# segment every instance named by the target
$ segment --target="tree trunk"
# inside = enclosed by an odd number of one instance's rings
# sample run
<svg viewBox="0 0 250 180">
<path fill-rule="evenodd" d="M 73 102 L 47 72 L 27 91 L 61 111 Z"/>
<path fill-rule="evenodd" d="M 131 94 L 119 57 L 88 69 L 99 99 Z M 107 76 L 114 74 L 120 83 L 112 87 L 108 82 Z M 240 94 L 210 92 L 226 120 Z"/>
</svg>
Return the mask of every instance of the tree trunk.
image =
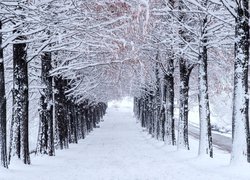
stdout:
<svg viewBox="0 0 250 180">
<path fill-rule="evenodd" d="M 163 98 L 166 119 L 165 124 L 165 141 L 169 144 L 175 145 L 176 144 L 175 131 L 174 109 L 174 67 L 174 61 L 172 57 L 168 60 L 168 68 L 166 73 L 164 76 L 164 85 L 163 89 L 164 93 Z"/>
<path fill-rule="evenodd" d="M 71 104 L 71 109 L 70 107 L 71 113 L 70 112 L 71 119 L 70 117 L 71 121 L 71 131 L 70 129 L 72 143 L 78 143 L 78 138 L 77 133 L 78 135 L 77 128 L 77 120 L 76 111 L 76 107 L 74 103 L 72 101 Z"/>
<path fill-rule="evenodd" d="M 55 154 L 54 143 L 53 122 L 53 100 L 52 95 L 53 97 L 52 82 L 52 78 L 49 73 L 52 68 L 51 62 L 52 60 L 51 55 L 52 54 L 48 52 L 44 52 L 41 57 L 42 65 L 42 74 L 41 72 L 42 83 L 45 87 L 42 92 L 41 97 L 40 104 L 41 102 L 40 121 L 39 140 L 38 144 L 39 144 L 37 151 L 43 154 L 47 154 L 50 156 L 54 156 Z"/>
<path fill-rule="evenodd" d="M 65 115 L 67 103 L 66 102 L 65 92 L 66 84 L 66 80 L 62 79 L 62 77 L 56 77 L 54 78 L 55 92 L 56 90 L 55 97 L 55 115 L 56 131 L 58 139 L 56 140 L 58 141 L 56 147 L 58 147 L 61 149 L 68 148 L 68 124 L 66 114 Z"/>
<path fill-rule="evenodd" d="M 148 121 L 149 127 L 149 134 L 151 134 L 151 136 L 154 132 L 154 113 L 153 100 L 154 98 L 152 90 L 149 95 L 149 105 L 148 103 L 149 109 L 149 115 L 148 119 L 149 123 Z"/>
<path fill-rule="evenodd" d="M 246 156 L 247 152 L 247 137 L 249 134 L 249 123 L 248 110 L 249 106 L 248 87 L 248 74 L 249 52 L 249 4 L 249 0 L 242 0 L 241 5 L 238 6 L 236 10 L 237 15 L 235 21 L 236 24 L 235 29 L 235 51 L 234 74 L 234 83 L 233 104 L 232 127 L 232 144 L 231 163 L 235 163 L 245 161 Z"/>
<path fill-rule="evenodd" d="M 158 61 L 157 63 L 156 61 L 155 72 L 155 79 L 156 77 L 155 88 L 156 86 L 155 93 L 154 102 L 155 106 L 154 110 L 155 116 L 154 114 L 155 126 L 155 132 L 154 137 L 156 137 L 158 139 L 163 140 L 164 138 L 163 136 L 164 132 L 164 127 L 162 127 L 163 122 L 162 124 L 161 120 L 164 120 L 160 118 L 161 104 L 161 97 L 160 88 L 161 90 L 160 82 L 159 65 Z M 159 60 L 159 54 L 158 54 L 156 59 Z"/>
<path fill-rule="evenodd" d="M 27 48 L 25 43 L 13 44 L 13 111 L 13 129 L 12 127 L 13 133 L 13 143 L 14 155 L 16 155 L 23 160 L 24 164 L 30 164 L 29 148 L 28 133 L 28 104 L 29 100 L 28 93 L 28 65 L 26 61 L 27 52 Z M 26 38 L 22 36 L 18 36 L 17 40 L 25 40 Z"/>
<path fill-rule="evenodd" d="M 180 58 L 179 62 L 180 76 L 180 94 L 179 115 L 178 134 L 178 141 L 177 146 L 178 150 L 180 148 L 188 149 L 189 150 L 188 128 L 188 110 L 189 112 L 188 106 L 188 102 L 189 94 L 188 96 L 189 88 L 189 80 L 191 71 L 193 67 L 189 67 L 186 62 L 183 58 Z"/>
<path fill-rule="evenodd" d="M 210 115 L 209 101 L 208 90 L 207 69 L 207 49 L 206 45 L 207 43 L 207 39 L 205 38 L 206 34 L 206 32 L 202 33 L 203 39 L 201 43 L 199 58 L 198 63 L 199 61 L 199 71 L 198 75 L 199 85 L 199 109 L 200 129 L 199 146 L 199 150 L 198 154 L 200 155 L 209 154 L 210 157 L 213 157 L 212 138 L 211 130 Z M 207 22 L 207 18 L 205 18 L 203 24 L 204 28 L 205 27 Z"/>
<path fill-rule="evenodd" d="M 0 148 L 1 158 L 0 156 L 1 164 L 2 166 L 8 168 L 7 158 L 7 154 L 6 135 L 6 103 L 5 86 L 5 77 L 4 73 L 5 69 L 4 68 L 3 53 L 3 49 L 1 48 L 2 44 L 2 34 L 0 31 Z M 2 30 L 2 23 L 0 20 L 0 30 Z"/>
<path fill-rule="evenodd" d="M 81 113 L 80 117 L 81 129 L 81 135 L 82 139 L 84 139 L 86 135 L 87 131 L 86 130 L 86 110 L 84 109 L 84 105 L 81 105 L 79 112 Z"/>
</svg>

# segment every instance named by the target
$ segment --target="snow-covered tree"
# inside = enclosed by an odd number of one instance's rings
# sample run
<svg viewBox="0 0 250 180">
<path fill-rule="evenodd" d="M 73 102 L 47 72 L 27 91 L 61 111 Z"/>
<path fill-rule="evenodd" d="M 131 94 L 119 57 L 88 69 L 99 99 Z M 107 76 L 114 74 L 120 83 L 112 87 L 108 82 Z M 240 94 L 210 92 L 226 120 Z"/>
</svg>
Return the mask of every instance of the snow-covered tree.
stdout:
<svg viewBox="0 0 250 180">
<path fill-rule="evenodd" d="M 234 1 L 230 0 L 220 0 L 223 4 L 235 19 L 235 49 L 234 56 L 235 54 L 234 67 L 234 83 L 233 104 L 232 127 L 232 150 L 231 163 L 235 163 L 239 162 L 244 161 L 245 157 L 247 153 L 247 138 L 249 134 L 249 118 L 248 112 L 249 107 L 248 86 L 248 74 L 249 52 L 249 1 L 245 0 L 238 0 Z"/>
<path fill-rule="evenodd" d="M 2 167 L 8 167 L 7 158 L 7 145 L 6 141 L 7 137 L 7 132 L 6 127 L 7 121 L 6 107 L 6 103 L 5 84 L 5 72 L 3 55 L 2 40 L 3 37 L 1 32 L 3 24 L 2 23 L 2 19 L 0 19 L 0 147 L 1 159 L 0 159 Z"/>
</svg>

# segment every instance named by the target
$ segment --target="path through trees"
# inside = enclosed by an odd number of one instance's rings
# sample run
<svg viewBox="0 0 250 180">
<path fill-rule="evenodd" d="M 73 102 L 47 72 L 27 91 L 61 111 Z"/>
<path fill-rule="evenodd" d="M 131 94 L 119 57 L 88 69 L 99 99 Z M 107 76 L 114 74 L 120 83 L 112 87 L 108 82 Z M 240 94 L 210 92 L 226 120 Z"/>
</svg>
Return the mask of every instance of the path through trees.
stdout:
<svg viewBox="0 0 250 180">
<path fill-rule="evenodd" d="M 137 124 L 132 112 L 132 107 L 122 107 L 118 106 L 109 108 L 103 122 L 100 123 L 100 127 L 93 132 L 86 139 L 82 140 L 76 145 L 71 145 L 70 149 L 57 152 L 55 157 L 48 157 L 44 156 L 32 157 L 32 166 L 28 167 L 24 165 L 22 166 L 11 166 L 10 169 L 15 168 L 15 172 L 7 172 L 0 173 L 7 179 L 16 180 L 17 178 L 20 180 L 33 179 L 44 180 L 49 178 L 53 180 L 60 179 L 72 179 L 76 180 L 87 179 L 102 179 L 109 180 L 118 178 L 122 180 L 135 179 L 171 179 L 180 180 L 188 176 L 190 180 L 194 180 L 199 177 L 203 179 L 215 179 L 226 180 L 232 178 L 238 178 L 239 173 L 231 172 L 220 166 L 226 166 L 228 161 L 219 162 L 207 160 L 199 160 L 196 153 L 192 151 L 176 151 L 172 146 L 164 146 L 164 143 L 154 140 Z M 229 156 L 215 149 L 216 155 L 221 158 Z M 243 173 L 241 179 L 246 180 L 248 176 Z M 190 146 L 193 148 L 193 139 L 191 138 Z M 15 176 L 18 171 L 19 177 Z M 180 152 L 183 152 L 181 157 Z"/>
</svg>

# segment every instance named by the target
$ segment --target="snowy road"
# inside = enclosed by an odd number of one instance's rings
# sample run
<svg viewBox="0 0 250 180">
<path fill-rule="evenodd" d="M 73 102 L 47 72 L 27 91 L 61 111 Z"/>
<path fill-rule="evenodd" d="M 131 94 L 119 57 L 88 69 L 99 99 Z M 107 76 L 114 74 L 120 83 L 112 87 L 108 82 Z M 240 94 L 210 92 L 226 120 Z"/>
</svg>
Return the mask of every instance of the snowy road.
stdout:
<svg viewBox="0 0 250 180">
<path fill-rule="evenodd" d="M 241 167 L 240 171 L 228 166 L 229 160 L 229 155 L 222 152 L 216 155 L 217 160 L 197 157 L 197 151 L 187 151 L 183 150 L 177 151 L 176 147 L 168 146 L 149 137 L 136 123 L 130 110 L 123 108 L 110 108 L 107 115 L 105 117 L 105 121 L 100 124 L 100 128 L 96 129 L 85 139 L 81 141 L 76 145 L 71 145 L 69 150 L 57 151 L 55 158 L 46 156 L 38 157 L 34 157 L 30 166 L 25 166 L 20 163 L 11 166 L 9 170 L 0 169 L 0 180 L 67 180 L 181 180 L 185 179 L 192 180 L 209 180 L 213 179 L 220 180 L 233 180 L 238 179 L 245 180 L 250 179 L 249 169 L 245 170 Z M 192 141 L 191 149 L 197 149 L 197 141 Z"/>
<path fill-rule="evenodd" d="M 231 146 L 232 142 L 231 138 L 223 135 L 217 132 L 213 131 L 212 130 L 213 146 L 225 151 L 229 152 L 230 154 L 231 150 Z M 189 135 L 190 135 L 196 138 L 197 139 L 199 139 L 199 128 L 191 124 L 189 124 Z"/>
</svg>

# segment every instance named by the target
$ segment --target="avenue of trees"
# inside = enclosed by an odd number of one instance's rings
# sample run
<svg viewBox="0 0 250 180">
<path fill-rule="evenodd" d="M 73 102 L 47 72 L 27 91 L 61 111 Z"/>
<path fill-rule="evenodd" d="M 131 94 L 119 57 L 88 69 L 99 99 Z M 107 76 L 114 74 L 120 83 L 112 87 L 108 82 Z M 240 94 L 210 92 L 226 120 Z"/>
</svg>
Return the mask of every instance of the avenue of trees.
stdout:
<svg viewBox="0 0 250 180">
<path fill-rule="evenodd" d="M 148 20 L 148 35 L 142 48 L 143 60 L 148 64 L 147 69 L 150 73 L 150 77 L 145 77 L 141 83 L 142 89 L 134 99 L 134 111 L 136 116 L 140 121 L 142 126 L 154 137 L 158 139 L 163 140 L 168 144 L 176 145 L 178 149 L 182 148 L 189 149 L 188 127 L 189 109 L 189 91 L 192 86 L 197 86 L 197 90 L 199 109 L 200 131 L 199 148 L 198 152 L 200 156 L 207 155 L 213 158 L 213 148 L 210 117 L 209 82 L 209 78 L 214 79 L 213 74 L 208 72 L 208 65 L 215 66 L 218 60 L 223 63 L 223 59 L 219 57 L 215 58 L 218 53 L 225 50 L 234 54 L 234 63 L 232 111 L 232 142 L 231 163 L 247 161 L 247 150 L 249 145 L 247 141 L 249 134 L 249 128 L 248 111 L 249 107 L 248 82 L 249 50 L 249 1 L 240 1 L 222 0 L 217 2 L 206 0 L 169 0 L 167 1 L 151 1 L 149 6 L 150 16 Z M 178 109 L 179 115 L 175 118 L 174 109 Z M 190 83 L 192 72 L 196 78 Z M 214 72 L 223 78 L 223 72 Z M 216 83 L 211 82 L 213 88 L 218 88 Z M 231 63 L 229 58 L 227 63 Z"/>
<path fill-rule="evenodd" d="M 231 164 L 247 160 L 247 138 L 249 134 L 249 128 L 248 111 L 249 107 L 248 82 L 249 50 L 249 0 L 222 0 L 218 1 L 202 0 L 88 0 L 2 0 L 0 4 L 0 141 L 1 165 L 7 167 L 13 158 L 21 159 L 25 164 L 31 164 L 30 153 L 45 154 L 54 157 L 56 149 L 69 148 L 69 143 L 77 143 L 79 139 L 84 139 L 89 132 L 93 130 L 102 119 L 106 111 L 108 101 L 127 95 L 134 96 L 134 112 L 142 127 L 146 129 L 153 137 L 175 146 L 179 149 L 189 149 L 188 125 L 190 94 L 190 89 L 197 87 L 196 95 L 198 96 L 200 127 L 199 155 L 213 157 L 213 148 L 210 117 L 210 88 L 220 91 L 220 84 L 215 83 L 215 76 L 223 77 L 225 73 L 214 70 L 219 64 L 224 68 L 234 64 L 234 68 L 231 75 L 233 80 L 232 117 L 232 147 Z M 38 117 L 38 134 L 36 149 L 30 149 L 30 137 L 31 117 Z M 179 114 L 176 118 L 174 111 L 178 109 Z"/>
</svg>

